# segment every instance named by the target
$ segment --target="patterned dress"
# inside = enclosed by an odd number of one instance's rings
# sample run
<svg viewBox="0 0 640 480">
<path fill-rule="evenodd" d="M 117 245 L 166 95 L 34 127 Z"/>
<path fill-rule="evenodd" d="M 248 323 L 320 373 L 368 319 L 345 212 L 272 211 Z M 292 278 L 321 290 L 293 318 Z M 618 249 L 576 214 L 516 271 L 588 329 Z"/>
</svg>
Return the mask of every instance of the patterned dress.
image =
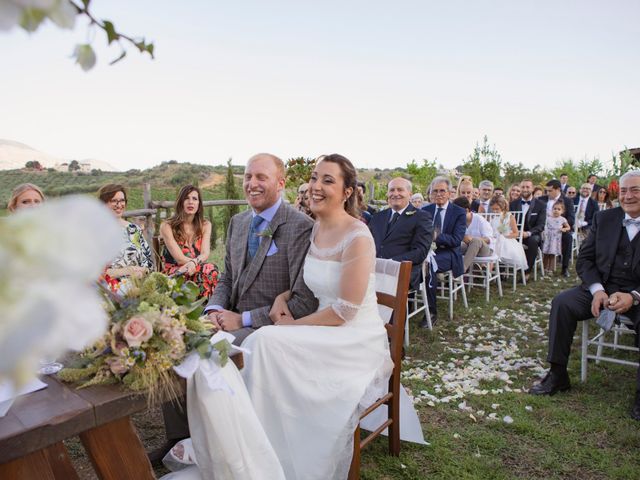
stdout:
<svg viewBox="0 0 640 480">
<path fill-rule="evenodd" d="M 201 263 L 196 265 L 196 272 L 192 275 L 185 275 L 186 280 L 192 281 L 198 285 L 200 289 L 200 297 L 204 297 L 209 298 L 218 283 L 219 273 L 218 268 L 214 263 Z M 163 263 L 162 272 L 168 275 L 173 275 L 180 267 L 171 254 L 165 246 L 162 253 Z M 178 242 L 182 252 L 186 257 L 195 258 L 200 255 L 202 247 L 202 237 L 198 237 L 192 245 Z"/>
<path fill-rule="evenodd" d="M 133 223 L 128 223 L 123 229 L 123 244 L 119 255 L 105 268 L 104 279 L 109 285 L 113 291 L 117 291 L 120 287 L 122 283 L 126 281 L 127 277 L 113 278 L 106 274 L 106 269 L 119 269 L 133 266 L 144 267 L 150 271 L 153 270 L 153 265 L 151 249 L 145 239 L 141 228 L 137 225 Z"/>
<path fill-rule="evenodd" d="M 561 216 L 559 217 L 553 217 L 547 216 L 545 228 L 543 232 L 543 244 L 542 248 L 543 254 L 560 255 L 562 251 L 562 233 L 561 229 L 564 224 L 567 223 L 565 218 Z"/>
</svg>

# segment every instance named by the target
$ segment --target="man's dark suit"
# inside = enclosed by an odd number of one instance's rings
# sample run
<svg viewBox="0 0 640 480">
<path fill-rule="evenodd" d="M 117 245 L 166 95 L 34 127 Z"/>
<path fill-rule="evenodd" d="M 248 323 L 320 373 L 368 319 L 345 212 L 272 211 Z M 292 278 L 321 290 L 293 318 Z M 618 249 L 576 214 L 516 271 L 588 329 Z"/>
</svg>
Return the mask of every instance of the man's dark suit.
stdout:
<svg viewBox="0 0 640 480">
<path fill-rule="evenodd" d="M 561 191 L 562 195 L 566 195 L 567 189 L 571 187 L 570 186 L 568 183 L 563 186 L 561 183 Z"/>
<path fill-rule="evenodd" d="M 409 204 L 393 226 L 389 226 L 393 210 L 390 208 L 374 214 L 368 225 L 373 237 L 376 248 L 376 256 L 380 258 L 391 259 L 398 261 L 411 261 L 413 265 L 411 276 L 411 289 L 417 289 L 422 281 L 422 264 L 426 258 L 431 247 L 433 230 L 433 223 L 431 218 L 425 211 L 419 210 Z"/>
<path fill-rule="evenodd" d="M 477 214 L 480 206 L 480 202 L 477 199 L 473 199 L 471 203 L 471 211 Z"/>
<path fill-rule="evenodd" d="M 587 225 L 580 228 L 587 229 L 591 226 L 594 214 L 599 210 L 597 202 L 591 197 L 587 197 L 587 202 L 584 214 L 584 218 L 581 220 L 586 221 Z M 573 200 L 574 205 L 577 207 L 579 204 L 582 197 L 577 195 Z M 578 210 L 576 210 L 576 216 L 579 214 Z"/>
<path fill-rule="evenodd" d="M 548 361 L 553 364 L 567 366 L 571 345 L 578 321 L 583 321 L 592 317 L 591 310 L 592 295 L 589 290 L 589 286 L 598 283 L 602 284 L 608 295 L 618 292 L 628 293 L 632 290 L 640 291 L 640 234 L 636 234 L 633 240 L 629 242 L 627 231 L 623 225 L 624 213 L 621 207 L 595 213 L 589 235 L 582 246 L 577 261 L 576 268 L 583 285 L 561 292 L 553 299 L 549 322 L 549 346 Z M 635 306 L 625 313 L 633 321 L 637 334 L 640 328 L 640 307 Z M 637 378 L 637 390 L 640 391 L 640 369 Z"/>
<path fill-rule="evenodd" d="M 525 217 L 523 230 L 530 233 L 529 237 L 523 239 L 523 244 L 527 247 L 526 252 L 526 256 L 529 270 L 532 270 L 542 239 L 542 234 L 546 221 L 546 202 L 541 202 L 536 199 L 532 199 Z M 510 211 L 518 212 L 522 212 L 522 199 L 511 201 L 509 207 Z"/>
<path fill-rule="evenodd" d="M 464 271 L 463 258 L 460 247 L 466 231 L 466 211 L 453 203 L 449 202 L 444 215 L 443 225 L 441 230 L 435 239 L 436 248 L 435 253 L 435 259 L 438 266 L 438 272 L 445 272 L 451 270 L 454 277 L 462 275 Z M 435 314 L 436 312 L 436 298 L 437 280 L 435 277 L 430 280 L 428 291 L 427 289 L 430 311 Z M 435 219 L 438 206 L 434 203 L 422 208 L 427 212 Z"/>
<path fill-rule="evenodd" d="M 557 201 L 562 201 L 564 205 L 565 209 L 564 217 L 570 225 L 571 229 L 569 232 L 563 232 L 561 241 L 562 243 L 562 270 L 565 271 L 568 269 L 571 256 L 571 252 L 573 240 L 572 234 L 575 222 L 575 214 L 573 201 L 569 198 L 561 195 Z M 546 208 L 549 198 L 546 194 L 538 198 L 539 201 L 544 202 Z"/>
</svg>

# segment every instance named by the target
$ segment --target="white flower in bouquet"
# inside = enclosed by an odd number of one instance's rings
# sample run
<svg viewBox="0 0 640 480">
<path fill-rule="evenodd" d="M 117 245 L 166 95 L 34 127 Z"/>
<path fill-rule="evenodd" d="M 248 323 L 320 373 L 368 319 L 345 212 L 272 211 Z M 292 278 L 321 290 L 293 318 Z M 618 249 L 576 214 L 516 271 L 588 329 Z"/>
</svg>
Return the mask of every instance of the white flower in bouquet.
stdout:
<svg viewBox="0 0 640 480">
<path fill-rule="evenodd" d="M 71 349 L 80 350 L 104 334 L 108 318 L 102 306 L 102 298 L 95 289 L 95 282 L 110 259 L 117 255 L 121 244 L 122 229 L 107 208 L 96 200 L 87 197 L 74 196 L 48 202 L 40 208 L 26 210 L 0 220 L 0 263 L 3 267 L 0 285 L 0 380 L 7 378 L 19 384 L 27 381 L 35 375 L 39 359 L 54 358 Z"/>
</svg>

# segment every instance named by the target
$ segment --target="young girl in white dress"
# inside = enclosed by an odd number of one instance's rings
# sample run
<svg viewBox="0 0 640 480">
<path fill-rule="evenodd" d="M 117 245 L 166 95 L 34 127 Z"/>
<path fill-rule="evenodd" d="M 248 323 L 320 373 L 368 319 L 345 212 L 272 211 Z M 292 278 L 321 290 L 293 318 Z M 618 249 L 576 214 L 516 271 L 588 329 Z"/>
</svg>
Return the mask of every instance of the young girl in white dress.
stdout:
<svg viewBox="0 0 640 480">
<path fill-rule="evenodd" d="M 552 208 L 552 216 L 547 216 L 543 236 L 543 243 L 542 247 L 544 268 L 547 273 L 551 275 L 554 259 L 557 255 L 561 255 L 562 251 L 562 234 L 571 230 L 570 226 L 566 219 L 562 216 L 565 212 L 565 207 L 563 201 L 556 201 Z"/>
<path fill-rule="evenodd" d="M 509 265 L 513 265 L 518 268 L 527 268 L 526 256 L 522 244 L 518 241 L 519 233 L 515 217 L 508 211 L 508 204 L 504 197 L 500 196 L 491 199 L 489 206 L 492 212 L 499 215 L 492 219 L 491 224 L 494 231 L 496 240 L 494 253 L 499 256 L 501 262 Z"/>
</svg>

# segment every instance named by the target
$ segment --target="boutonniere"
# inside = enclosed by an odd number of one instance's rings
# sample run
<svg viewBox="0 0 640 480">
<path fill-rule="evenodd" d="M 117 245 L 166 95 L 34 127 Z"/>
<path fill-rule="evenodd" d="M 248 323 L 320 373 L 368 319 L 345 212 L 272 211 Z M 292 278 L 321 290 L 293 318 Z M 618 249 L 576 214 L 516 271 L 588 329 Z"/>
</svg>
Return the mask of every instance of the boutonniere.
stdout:
<svg viewBox="0 0 640 480">
<path fill-rule="evenodd" d="M 270 239 L 273 237 L 274 233 L 270 226 L 267 226 L 265 229 L 255 234 L 260 237 L 265 237 Z"/>
<path fill-rule="evenodd" d="M 409 211 L 405 212 L 406 217 L 407 216 L 411 216 L 415 214 L 417 210 L 411 210 L 413 211 Z"/>
</svg>

